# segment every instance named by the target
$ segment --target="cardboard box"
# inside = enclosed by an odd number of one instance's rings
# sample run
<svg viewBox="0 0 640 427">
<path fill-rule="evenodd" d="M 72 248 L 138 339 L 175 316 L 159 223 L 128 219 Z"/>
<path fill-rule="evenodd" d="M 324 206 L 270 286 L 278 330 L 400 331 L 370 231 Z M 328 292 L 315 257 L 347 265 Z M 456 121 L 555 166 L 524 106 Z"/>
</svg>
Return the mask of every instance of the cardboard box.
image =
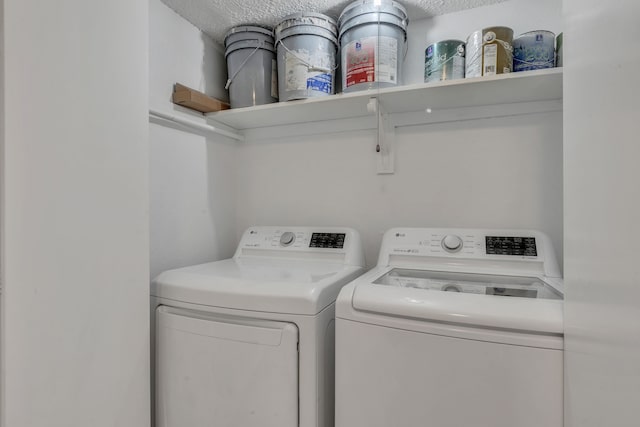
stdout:
<svg viewBox="0 0 640 427">
<path fill-rule="evenodd" d="M 229 104 L 206 95 L 200 92 L 187 87 L 178 83 L 175 83 L 172 99 L 173 103 L 185 107 L 204 113 L 214 112 L 231 108 Z"/>
</svg>

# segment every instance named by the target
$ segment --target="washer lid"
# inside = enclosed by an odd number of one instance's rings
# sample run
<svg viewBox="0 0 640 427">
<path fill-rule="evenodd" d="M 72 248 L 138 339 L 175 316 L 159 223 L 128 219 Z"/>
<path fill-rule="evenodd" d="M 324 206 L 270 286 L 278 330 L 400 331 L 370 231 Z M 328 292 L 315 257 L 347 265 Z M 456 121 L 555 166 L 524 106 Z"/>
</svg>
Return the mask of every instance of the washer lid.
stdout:
<svg viewBox="0 0 640 427">
<path fill-rule="evenodd" d="M 563 334 L 563 294 L 540 278 L 528 277 L 445 272 L 424 270 L 392 269 L 372 282 L 359 284 L 355 287 L 352 304 L 355 310 L 377 313 L 401 317 L 423 319 L 440 322 L 550 334 Z"/>
<path fill-rule="evenodd" d="M 240 258 L 214 262 L 167 271 L 161 274 L 152 282 L 151 295 L 161 298 L 202 305 L 236 309 L 282 313 L 315 315 L 335 300 L 342 286 L 360 274 L 363 268 L 336 263 L 318 262 L 302 260 L 289 260 L 250 258 Z"/>
<path fill-rule="evenodd" d="M 412 269 L 395 268 L 372 282 L 376 284 L 405 288 L 466 293 L 483 295 L 560 300 L 564 297 L 559 291 L 538 277 L 529 277 L 448 272 Z"/>
</svg>

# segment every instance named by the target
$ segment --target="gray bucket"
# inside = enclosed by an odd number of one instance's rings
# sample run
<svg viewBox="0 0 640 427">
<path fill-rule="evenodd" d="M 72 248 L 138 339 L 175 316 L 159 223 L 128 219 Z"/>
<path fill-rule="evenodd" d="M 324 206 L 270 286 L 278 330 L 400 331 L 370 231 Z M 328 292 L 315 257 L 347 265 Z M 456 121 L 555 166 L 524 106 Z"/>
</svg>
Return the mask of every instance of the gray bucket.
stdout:
<svg viewBox="0 0 640 427">
<path fill-rule="evenodd" d="M 271 30 L 257 26 L 240 26 L 232 29 L 225 37 L 225 55 L 227 64 L 228 78 L 226 87 L 229 91 L 229 95 L 231 108 L 238 108 L 273 103 L 278 101 L 277 78 L 277 65 L 275 55 L 274 41 Z"/>
<path fill-rule="evenodd" d="M 275 35 L 277 51 L 279 98 L 282 101 L 327 96 L 335 93 L 336 58 L 338 49 L 337 26 L 335 20 L 323 14 L 303 12 L 290 15 L 284 18 L 275 28 Z"/>
<path fill-rule="evenodd" d="M 340 31 L 339 36 L 341 51 L 342 83 L 343 92 L 347 92 L 397 86 L 402 84 L 402 70 L 406 49 L 408 17 L 406 9 L 400 4 L 391 0 L 359 0 L 350 4 L 344 9 L 339 18 Z"/>
</svg>

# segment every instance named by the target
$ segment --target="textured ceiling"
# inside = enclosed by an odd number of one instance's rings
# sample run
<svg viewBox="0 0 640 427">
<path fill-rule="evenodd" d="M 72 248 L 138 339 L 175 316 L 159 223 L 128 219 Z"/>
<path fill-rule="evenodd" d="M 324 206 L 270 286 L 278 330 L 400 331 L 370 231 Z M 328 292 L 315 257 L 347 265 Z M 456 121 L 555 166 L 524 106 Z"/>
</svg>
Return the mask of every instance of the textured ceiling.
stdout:
<svg viewBox="0 0 640 427">
<path fill-rule="evenodd" d="M 210 36 L 219 43 L 223 43 L 224 36 L 230 28 L 240 25 L 251 24 L 258 24 L 273 27 L 285 16 L 292 13 L 304 11 L 309 12 L 319 12 L 337 18 L 341 11 L 353 0 L 201 0 L 161 0 L 180 15 Z M 453 12 L 502 2 L 507 0 L 403 0 L 399 1 L 407 8 L 410 21 Z"/>
</svg>

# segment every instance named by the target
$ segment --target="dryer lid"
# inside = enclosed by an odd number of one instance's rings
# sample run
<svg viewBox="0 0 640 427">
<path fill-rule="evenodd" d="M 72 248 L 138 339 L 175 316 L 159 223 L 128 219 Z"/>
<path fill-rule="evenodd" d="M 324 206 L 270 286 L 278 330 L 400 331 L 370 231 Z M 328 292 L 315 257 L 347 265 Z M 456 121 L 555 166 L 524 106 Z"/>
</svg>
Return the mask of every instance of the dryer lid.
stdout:
<svg viewBox="0 0 640 427">
<path fill-rule="evenodd" d="M 155 297 L 195 304 L 225 308 L 282 313 L 315 315 L 335 300 L 342 286 L 360 274 L 363 268 L 336 263 L 318 262 L 303 260 L 290 260 L 247 258 L 239 258 L 208 263 L 167 271 L 159 275 L 152 283 L 151 293 Z"/>
</svg>

